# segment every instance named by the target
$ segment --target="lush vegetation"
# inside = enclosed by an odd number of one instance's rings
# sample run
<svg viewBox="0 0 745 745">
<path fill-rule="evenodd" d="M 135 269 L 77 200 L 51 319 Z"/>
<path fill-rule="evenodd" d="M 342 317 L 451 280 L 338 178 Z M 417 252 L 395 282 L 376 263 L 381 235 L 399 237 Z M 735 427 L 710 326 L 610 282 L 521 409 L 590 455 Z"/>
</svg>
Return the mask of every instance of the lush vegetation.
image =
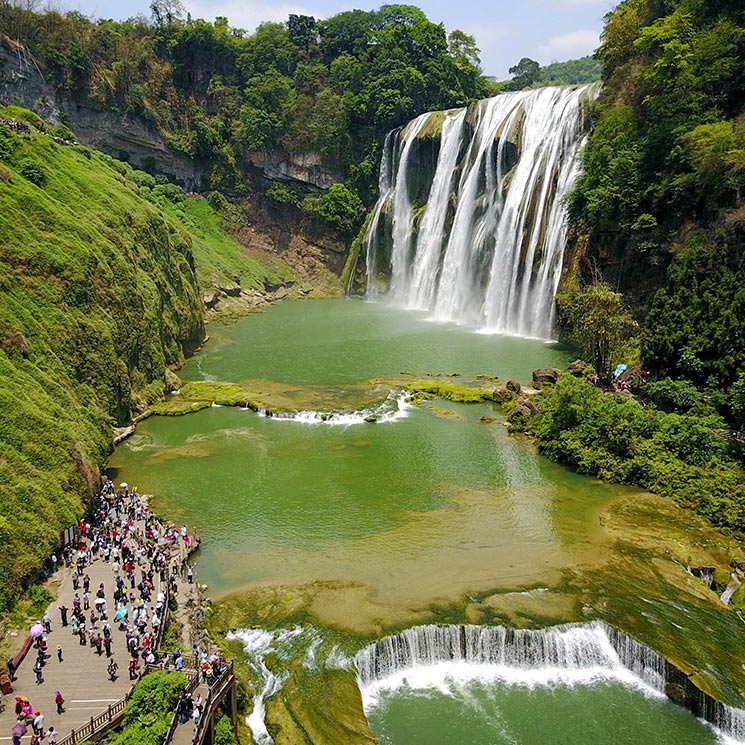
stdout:
<svg viewBox="0 0 745 745">
<path fill-rule="evenodd" d="M 745 261 L 742 250 L 745 221 L 745 6 L 738 0 L 624 0 L 608 15 L 598 55 L 603 67 L 604 89 L 596 106 L 588 113 L 592 129 L 585 155 L 585 169 L 570 204 L 574 233 L 588 258 L 589 273 L 599 265 L 610 285 L 626 294 L 639 320 L 646 318 L 640 337 L 643 363 L 658 376 L 684 377 L 707 387 L 729 387 L 745 368 L 745 340 L 742 321 L 745 310 Z"/>
<path fill-rule="evenodd" d="M 645 407 L 629 396 L 604 392 L 581 378 L 564 373 L 553 387 L 546 388 L 536 398 L 542 412 L 517 425 L 537 437 L 541 452 L 580 471 L 614 482 L 634 484 L 671 498 L 705 516 L 714 524 L 741 535 L 745 534 L 745 475 L 737 450 L 738 444 L 730 439 L 726 424 L 708 398 L 691 387 L 667 381 L 649 386 L 649 399 Z"/>
<path fill-rule="evenodd" d="M 277 277 L 278 267 L 262 268 L 244 257 L 240 245 L 219 227 L 223 219 L 206 200 L 187 200 L 175 186 L 142 181 L 145 175 L 88 148 L 57 143 L 58 132 L 27 111 L 9 107 L 0 110 L 0 119 L 27 121 L 26 132 L 0 124 L 0 378 L 0 484 L 0 610 L 4 610 L 23 589 L 23 582 L 46 561 L 58 544 L 60 530 L 80 517 L 86 498 L 98 484 L 100 469 L 111 447 L 111 429 L 163 392 L 167 366 L 178 366 L 203 337 L 203 315 L 197 276 L 218 278 L 237 274 L 246 285 Z"/>
<path fill-rule="evenodd" d="M 375 11 L 350 10 L 320 22 L 310 16 L 290 15 L 286 23 L 263 23 L 252 35 L 230 26 L 226 18 L 217 18 L 214 23 L 186 17 L 180 1 L 154 0 L 152 19 L 139 16 L 124 22 L 105 20 L 92 22 L 77 12 L 36 14 L 19 5 L 0 4 L 0 25 L 10 37 L 23 43 L 65 96 L 85 100 L 100 110 L 114 110 L 141 117 L 164 134 L 173 148 L 210 164 L 210 187 L 241 191 L 243 181 L 242 163 L 246 152 L 280 148 L 297 153 L 317 151 L 349 180 L 348 186 L 367 202 L 376 186 L 380 143 L 385 133 L 422 112 L 461 105 L 488 94 L 490 85 L 478 70 L 478 53 L 473 38 L 456 29 L 448 35 L 442 25 L 431 23 L 422 11 L 410 5 L 386 5 Z"/>
<path fill-rule="evenodd" d="M 498 84 L 500 91 L 511 91 L 555 85 L 569 85 L 593 83 L 600 80 L 602 71 L 600 62 L 592 56 L 587 56 L 582 58 L 560 62 L 554 62 L 546 66 L 542 66 L 536 61 L 526 57 L 521 59 L 518 63 L 509 69 L 512 79 Z"/>
<path fill-rule="evenodd" d="M 557 297 L 558 318 L 568 340 L 580 349 L 584 357 L 590 361 L 601 379 L 608 381 L 615 365 L 629 359 L 630 343 L 639 328 L 624 307 L 620 293 L 614 292 L 606 283 L 599 281 L 570 292 L 561 293 Z"/>
<path fill-rule="evenodd" d="M 138 682 L 129 701 L 126 706 L 120 731 L 108 737 L 106 741 L 107 745 L 161 745 L 169 728 L 180 692 L 186 687 L 186 676 L 179 672 L 156 671 L 147 675 Z M 223 737 L 220 742 L 231 743 Z"/>
</svg>

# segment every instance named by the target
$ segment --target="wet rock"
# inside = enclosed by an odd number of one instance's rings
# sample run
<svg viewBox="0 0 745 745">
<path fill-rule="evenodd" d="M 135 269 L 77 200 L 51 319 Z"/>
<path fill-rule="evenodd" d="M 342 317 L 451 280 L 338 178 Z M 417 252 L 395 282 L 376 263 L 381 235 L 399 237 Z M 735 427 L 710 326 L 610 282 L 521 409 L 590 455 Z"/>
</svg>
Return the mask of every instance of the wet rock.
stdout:
<svg viewBox="0 0 745 745">
<path fill-rule="evenodd" d="M 284 299 L 288 296 L 288 292 L 285 287 L 281 287 L 274 293 L 273 300 L 280 300 Z"/>
<path fill-rule="evenodd" d="M 535 370 L 532 373 L 533 386 L 538 389 L 539 388 L 546 384 L 555 384 L 562 371 L 554 368 L 544 368 Z"/>
<path fill-rule="evenodd" d="M 479 422 L 484 423 L 493 423 L 497 421 L 498 420 L 494 417 L 486 416 L 482 416 L 479 418 Z"/>
<path fill-rule="evenodd" d="M 522 398 L 515 403 L 508 417 L 508 421 L 512 422 L 518 419 L 532 416 L 541 412 L 539 408 L 530 400 L 526 398 Z"/>
<path fill-rule="evenodd" d="M 518 394 L 521 392 L 521 385 L 519 382 L 512 380 L 508 380 L 505 385 L 508 390 Z"/>
<path fill-rule="evenodd" d="M 369 415 L 364 418 L 364 421 L 368 423 L 374 423 L 378 422 L 379 419 L 377 415 Z"/>
</svg>

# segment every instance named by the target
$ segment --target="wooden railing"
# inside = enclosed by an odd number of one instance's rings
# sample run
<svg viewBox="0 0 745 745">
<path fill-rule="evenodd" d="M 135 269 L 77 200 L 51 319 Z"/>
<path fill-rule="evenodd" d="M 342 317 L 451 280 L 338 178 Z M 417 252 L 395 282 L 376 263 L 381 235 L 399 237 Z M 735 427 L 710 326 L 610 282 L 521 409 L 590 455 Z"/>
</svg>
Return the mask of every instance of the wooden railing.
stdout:
<svg viewBox="0 0 745 745">
<path fill-rule="evenodd" d="M 204 708 L 193 741 L 194 745 L 202 745 L 208 730 L 208 726 L 228 686 L 232 684 L 234 679 L 234 667 L 232 659 L 226 667 L 212 683 L 204 703 Z"/>
<path fill-rule="evenodd" d="M 94 736 L 100 736 L 117 726 L 121 721 L 126 706 L 135 688 L 137 680 L 124 697 L 115 703 L 108 706 L 107 710 L 95 717 L 91 717 L 90 721 L 80 728 L 76 730 L 72 730 L 70 734 L 58 740 L 58 745 L 70 745 L 94 738 Z M 148 670 L 146 670 L 143 675 L 147 674 Z"/>
<path fill-rule="evenodd" d="M 185 690 L 190 697 L 199 686 L 200 674 L 198 669 L 192 670 L 181 670 L 187 675 L 187 685 Z M 172 717 L 171 723 L 163 741 L 165 743 L 169 743 L 172 741 L 175 731 L 179 724 L 179 712 L 175 711 Z"/>
</svg>

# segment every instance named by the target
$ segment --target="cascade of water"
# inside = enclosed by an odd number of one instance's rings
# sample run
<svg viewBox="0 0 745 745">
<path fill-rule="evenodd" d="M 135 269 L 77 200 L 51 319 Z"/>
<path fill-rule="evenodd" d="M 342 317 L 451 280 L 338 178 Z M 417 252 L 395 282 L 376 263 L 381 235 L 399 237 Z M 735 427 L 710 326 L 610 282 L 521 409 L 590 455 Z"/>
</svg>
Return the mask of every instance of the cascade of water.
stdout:
<svg viewBox="0 0 745 745">
<path fill-rule="evenodd" d="M 569 624 L 541 630 L 516 630 L 503 627 L 461 626 L 418 626 L 379 640 L 358 652 L 354 658 L 358 683 L 365 699 L 368 692 L 384 681 L 406 672 L 412 672 L 436 665 L 465 663 L 478 666 L 492 666 L 501 670 L 523 672 L 523 676 L 512 674 L 513 680 L 526 680 L 525 671 L 536 671 L 547 682 L 565 677 L 572 681 L 580 671 L 588 671 L 593 679 L 598 677 L 615 679 L 666 695 L 670 685 L 676 694 L 674 699 L 727 735 L 741 741 L 745 738 L 745 710 L 726 705 L 705 694 L 680 671 L 655 652 L 622 632 L 599 621 L 586 624 Z"/>
<path fill-rule="evenodd" d="M 379 174 L 378 191 L 379 197 L 373 209 L 363 241 L 363 251 L 367 260 L 366 284 L 368 297 L 373 300 L 378 296 L 378 286 L 375 277 L 375 271 L 377 242 L 376 238 L 378 233 L 380 218 L 390 198 L 392 186 L 393 149 L 394 135 L 398 132 L 394 130 L 387 134 L 384 143 Z"/>
<path fill-rule="evenodd" d="M 391 279 L 389 294 L 394 298 L 399 297 L 408 284 L 413 233 L 414 214 L 409 193 L 409 171 L 408 164 L 412 146 L 431 115 L 427 113 L 420 116 L 408 124 L 401 132 L 402 142 L 395 179 L 392 188 L 392 200 L 393 204 L 392 221 Z"/>
<path fill-rule="evenodd" d="M 443 123 L 440 151 L 427 207 L 422 219 L 417 236 L 414 267 L 405 302 L 408 308 L 426 310 L 432 306 L 438 276 L 440 257 L 443 241 L 443 233 L 456 162 L 462 141 L 466 110 L 462 109 L 454 112 L 448 112 Z"/>
<path fill-rule="evenodd" d="M 394 176 L 383 185 L 382 171 L 391 167 L 387 161 L 381 169 L 381 191 L 364 239 L 369 279 L 374 276 L 380 237 L 380 214 L 389 213 L 391 251 L 389 300 L 405 307 L 432 311 L 437 319 L 470 324 L 492 332 L 550 338 L 553 320 L 553 300 L 560 278 L 566 234 L 564 196 L 571 190 L 579 172 L 578 149 L 581 145 L 581 103 L 597 95 L 597 85 L 574 88 L 549 88 L 501 95 L 475 104 L 472 108 L 441 113 L 440 152 L 421 219 L 415 222 L 409 193 L 411 152 L 424 125 L 433 122 L 429 113 L 414 120 L 401 131 L 393 145 L 399 154 Z M 378 291 L 375 282 L 368 281 L 368 298 L 376 299 Z"/>
</svg>

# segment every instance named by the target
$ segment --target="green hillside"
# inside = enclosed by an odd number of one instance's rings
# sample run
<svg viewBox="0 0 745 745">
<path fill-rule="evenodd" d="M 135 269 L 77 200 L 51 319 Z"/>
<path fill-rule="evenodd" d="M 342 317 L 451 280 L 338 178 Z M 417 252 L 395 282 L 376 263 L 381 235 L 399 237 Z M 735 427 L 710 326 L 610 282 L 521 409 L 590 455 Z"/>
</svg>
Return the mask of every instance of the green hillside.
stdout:
<svg viewBox="0 0 745 745">
<path fill-rule="evenodd" d="M 290 275 L 283 265 L 267 268 L 244 256 L 240 245 L 220 227 L 221 219 L 205 199 L 186 200 L 179 190 L 167 184 L 137 185 L 147 176 L 99 153 L 71 143 L 69 132 L 49 128 L 35 115 L 10 106 L 0 110 L 0 374 L 0 485 L 0 611 L 18 594 L 23 581 L 43 564 L 59 541 L 59 530 L 79 518 L 86 497 L 98 483 L 100 468 L 112 445 L 111 426 L 124 423 L 132 412 L 163 391 L 167 366 L 179 365 L 204 336 L 203 312 L 198 279 L 240 274 L 244 287 Z M 23 122 L 11 129 L 10 120 Z"/>
</svg>

